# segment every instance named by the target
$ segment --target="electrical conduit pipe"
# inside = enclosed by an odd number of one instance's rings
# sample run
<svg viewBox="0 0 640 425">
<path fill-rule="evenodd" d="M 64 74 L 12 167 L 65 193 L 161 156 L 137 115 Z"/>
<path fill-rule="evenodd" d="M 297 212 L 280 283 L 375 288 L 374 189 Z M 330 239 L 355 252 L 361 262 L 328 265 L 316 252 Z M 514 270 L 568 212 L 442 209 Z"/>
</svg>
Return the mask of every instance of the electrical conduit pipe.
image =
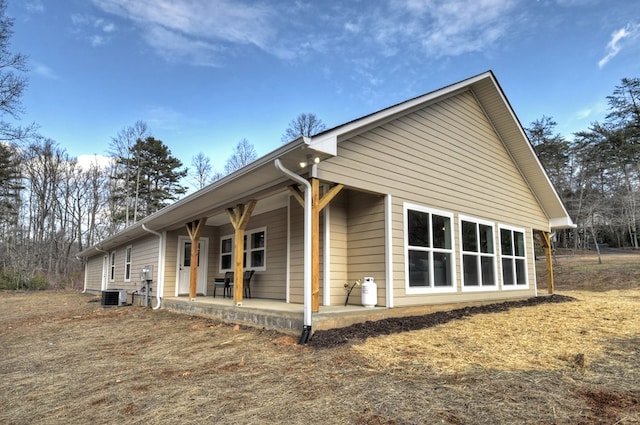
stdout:
<svg viewBox="0 0 640 425">
<path fill-rule="evenodd" d="M 305 179 L 289 170 L 283 165 L 279 159 L 275 159 L 274 163 L 276 168 L 291 179 L 305 186 L 304 228 L 304 269 L 303 288 L 304 295 L 303 299 L 304 305 L 303 309 L 304 313 L 302 333 L 299 340 L 299 344 L 306 344 L 311 335 L 312 327 L 311 304 L 312 299 L 311 294 L 311 248 L 312 238 L 311 232 L 312 210 L 311 205 L 312 201 L 311 184 Z"/>
</svg>

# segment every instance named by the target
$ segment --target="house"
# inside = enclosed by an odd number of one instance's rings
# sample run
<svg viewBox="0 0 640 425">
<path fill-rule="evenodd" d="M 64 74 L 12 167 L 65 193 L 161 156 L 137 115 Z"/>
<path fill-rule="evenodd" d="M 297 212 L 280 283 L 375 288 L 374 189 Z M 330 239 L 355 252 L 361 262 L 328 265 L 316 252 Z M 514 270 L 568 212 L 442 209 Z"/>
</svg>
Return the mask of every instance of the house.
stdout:
<svg viewBox="0 0 640 425">
<path fill-rule="evenodd" d="M 571 219 L 547 176 L 493 73 L 489 71 L 449 86 L 390 107 L 307 138 L 302 137 L 284 145 L 252 163 L 140 221 L 79 254 L 86 259 L 85 291 L 98 292 L 115 288 L 141 294 L 140 271 L 150 265 L 151 292 L 159 308 L 164 300 L 179 298 L 192 302 L 212 298 L 216 279 L 231 271 L 242 277 L 242 270 L 255 270 L 251 285 L 252 299 L 268 299 L 303 306 L 303 335 L 312 333 L 312 315 L 324 307 L 344 304 L 346 295 L 345 284 L 371 276 L 376 286 L 373 296 L 376 306 L 387 309 L 426 305 L 476 303 L 536 296 L 534 238 L 541 239 L 548 249 L 552 230 L 574 226 Z M 234 279 L 232 308 L 243 309 L 243 278 Z M 360 305 L 360 299 L 353 295 L 350 303 Z"/>
</svg>

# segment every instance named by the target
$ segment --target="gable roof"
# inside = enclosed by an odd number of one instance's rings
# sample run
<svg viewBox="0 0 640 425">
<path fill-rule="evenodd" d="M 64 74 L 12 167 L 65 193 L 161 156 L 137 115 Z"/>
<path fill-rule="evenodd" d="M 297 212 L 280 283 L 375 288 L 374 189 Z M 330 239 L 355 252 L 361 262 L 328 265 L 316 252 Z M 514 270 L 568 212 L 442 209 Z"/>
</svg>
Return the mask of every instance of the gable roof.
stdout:
<svg viewBox="0 0 640 425">
<path fill-rule="evenodd" d="M 155 231 L 176 229 L 191 221 L 223 213 L 228 208 L 256 197 L 268 197 L 290 180 L 274 167 L 274 159 L 280 159 L 284 166 L 292 170 L 299 169 L 298 163 L 307 160 L 308 155 L 318 156 L 321 160 L 337 155 L 337 146 L 342 141 L 451 96 L 466 91 L 472 92 L 536 198 L 548 217 L 551 228 L 561 228 L 574 227 L 573 223 L 533 149 L 520 123 L 492 72 L 488 71 L 473 77 L 373 113 L 325 131 L 310 138 L 301 137 L 286 144 L 227 176 L 139 221 L 105 240 L 81 252 L 78 256 L 88 256 L 122 245 L 147 234 L 149 230 Z"/>
<path fill-rule="evenodd" d="M 518 169 L 549 219 L 551 228 L 566 228 L 575 227 L 564 205 L 537 156 L 521 124 L 492 71 L 488 71 L 473 77 L 392 106 L 326 131 L 317 135 L 312 139 L 316 146 L 336 146 L 341 141 L 398 118 L 464 91 L 471 91 L 485 113 L 496 133 L 506 148 Z"/>
</svg>

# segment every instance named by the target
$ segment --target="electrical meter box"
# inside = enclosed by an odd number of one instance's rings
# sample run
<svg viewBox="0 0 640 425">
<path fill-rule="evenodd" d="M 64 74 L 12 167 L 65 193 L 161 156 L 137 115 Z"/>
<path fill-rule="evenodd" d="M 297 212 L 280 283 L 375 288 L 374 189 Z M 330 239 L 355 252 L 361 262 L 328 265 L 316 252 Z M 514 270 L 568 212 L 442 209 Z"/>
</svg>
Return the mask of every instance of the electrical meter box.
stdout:
<svg viewBox="0 0 640 425">
<path fill-rule="evenodd" d="M 153 266 L 147 265 L 142 270 L 141 277 L 141 281 L 152 281 L 153 279 Z"/>
</svg>

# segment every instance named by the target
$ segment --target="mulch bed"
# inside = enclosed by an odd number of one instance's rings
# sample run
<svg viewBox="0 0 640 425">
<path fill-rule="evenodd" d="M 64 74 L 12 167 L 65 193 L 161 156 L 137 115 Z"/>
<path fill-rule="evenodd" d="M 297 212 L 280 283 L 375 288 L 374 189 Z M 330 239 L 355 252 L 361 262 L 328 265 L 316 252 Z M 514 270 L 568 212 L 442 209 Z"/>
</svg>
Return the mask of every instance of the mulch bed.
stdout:
<svg viewBox="0 0 640 425">
<path fill-rule="evenodd" d="M 533 306 L 549 303 L 559 303 L 575 301 L 573 297 L 555 294 L 547 296 L 535 297 L 524 300 L 503 302 L 478 306 L 473 306 L 447 311 L 442 311 L 424 315 L 384 319 L 380 320 L 354 324 L 347 327 L 316 331 L 306 345 L 319 349 L 330 348 L 341 345 L 351 345 L 362 341 L 367 338 L 429 328 L 474 315 L 501 312 L 514 308 Z"/>
</svg>

